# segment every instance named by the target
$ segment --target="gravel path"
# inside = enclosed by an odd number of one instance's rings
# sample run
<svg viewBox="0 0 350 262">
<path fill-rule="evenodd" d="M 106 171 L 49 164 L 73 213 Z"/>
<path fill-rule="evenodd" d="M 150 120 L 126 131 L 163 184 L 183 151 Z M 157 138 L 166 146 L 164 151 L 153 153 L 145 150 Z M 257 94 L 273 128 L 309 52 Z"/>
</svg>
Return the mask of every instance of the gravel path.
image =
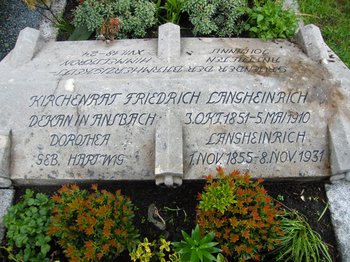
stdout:
<svg viewBox="0 0 350 262">
<path fill-rule="evenodd" d="M 0 60 L 2 60 L 15 45 L 19 32 L 26 27 L 30 27 L 38 29 L 42 18 L 40 14 L 36 11 L 30 11 L 23 2 L 22 0 L 0 0 Z"/>
</svg>

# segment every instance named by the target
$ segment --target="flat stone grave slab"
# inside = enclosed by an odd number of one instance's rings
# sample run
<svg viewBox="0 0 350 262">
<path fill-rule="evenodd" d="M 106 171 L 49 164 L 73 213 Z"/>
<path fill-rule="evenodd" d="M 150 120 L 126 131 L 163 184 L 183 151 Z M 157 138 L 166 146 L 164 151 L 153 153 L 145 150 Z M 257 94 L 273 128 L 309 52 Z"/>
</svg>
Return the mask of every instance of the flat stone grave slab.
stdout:
<svg viewBox="0 0 350 262">
<path fill-rule="evenodd" d="M 101 41 L 69 42 L 53 42 L 45 44 L 29 62 L 19 63 L 11 64 L 11 57 L 6 58 L 0 66 L 0 105 L 1 109 L 0 126 L 2 133 L 11 131 L 11 179 L 18 183 L 58 183 L 69 180 L 133 180 L 154 179 L 155 175 L 164 173 L 174 175 L 176 184 L 181 184 L 181 179 L 200 179 L 209 174 L 214 174 L 216 166 L 220 165 L 229 170 L 238 169 L 250 171 L 253 177 L 277 178 L 300 177 L 326 177 L 330 175 L 328 130 L 327 125 L 333 111 L 332 102 L 337 90 L 325 69 L 308 58 L 298 46 L 288 41 L 265 42 L 254 39 L 180 38 L 180 53 L 169 57 L 158 55 L 160 42 L 156 39 L 134 40 L 120 40 L 107 44 Z"/>
</svg>

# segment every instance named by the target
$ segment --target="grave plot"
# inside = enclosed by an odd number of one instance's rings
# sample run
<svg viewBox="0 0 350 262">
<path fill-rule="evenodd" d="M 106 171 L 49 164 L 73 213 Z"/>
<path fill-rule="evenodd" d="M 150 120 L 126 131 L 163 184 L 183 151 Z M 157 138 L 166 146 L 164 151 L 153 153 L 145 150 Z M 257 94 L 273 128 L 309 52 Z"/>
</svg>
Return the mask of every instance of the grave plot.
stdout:
<svg viewBox="0 0 350 262">
<path fill-rule="evenodd" d="M 183 179 L 201 179 L 210 173 L 214 174 L 217 165 L 229 169 L 249 170 L 254 177 L 277 178 L 302 177 L 314 178 L 331 176 L 328 124 L 334 112 L 334 98 L 339 92 L 326 69 L 306 56 L 298 46 L 288 41 L 265 42 L 252 39 L 180 38 L 178 27 L 167 24 L 161 30 L 159 39 L 131 40 L 119 40 L 107 45 L 101 41 L 75 42 L 53 42 L 40 46 L 40 36 L 33 30 L 22 31 L 15 50 L 0 64 L 1 114 L 1 132 L 10 137 L 11 159 L 10 171 L 12 180 L 18 183 L 59 183 L 69 180 L 156 180 L 156 184 L 180 185 Z"/>
</svg>

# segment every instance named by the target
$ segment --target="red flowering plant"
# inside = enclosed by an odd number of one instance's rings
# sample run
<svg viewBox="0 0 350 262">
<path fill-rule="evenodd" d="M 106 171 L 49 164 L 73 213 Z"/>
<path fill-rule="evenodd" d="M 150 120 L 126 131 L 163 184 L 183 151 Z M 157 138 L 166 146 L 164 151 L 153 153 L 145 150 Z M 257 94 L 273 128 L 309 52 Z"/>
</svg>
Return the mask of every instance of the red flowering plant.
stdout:
<svg viewBox="0 0 350 262">
<path fill-rule="evenodd" d="M 88 261 L 105 260 L 119 255 L 126 250 L 132 250 L 137 244 L 139 235 L 133 224 L 134 208 L 130 200 L 121 194 L 120 190 L 113 194 L 105 190 L 99 191 L 97 185 L 92 185 L 92 194 L 86 190 L 82 190 L 76 185 L 65 185 L 51 198 L 55 201 L 55 206 L 52 211 L 53 215 L 52 221 L 49 230 L 49 234 L 58 238 L 59 245 L 63 248 L 64 252 L 70 261 Z"/>
<path fill-rule="evenodd" d="M 115 39 L 118 32 L 122 23 L 121 22 L 117 17 L 112 17 L 114 18 L 109 18 L 104 21 L 101 26 L 99 30 L 99 34 L 98 38 L 102 40 L 111 41 Z"/>
<path fill-rule="evenodd" d="M 207 177 L 207 182 L 202 193 L 198 197 L 200 202 L 197 207 L 197 222 L 205 232 L 214 232 L 216 237 L 216 241 L 220 243 L 220 248 L 225 255 L 239 261 L 245 261 L 249 259 L 259 260 L 263 258 L 263 254 L 271 251 L 278 242 L 278 237 L 284 234 L 280 227 L 280 222 L 277 215 L 281 212 L 266 191 L 261 185 L 262 179 L 253 182 L 247 172 L 240 176 L 240 171 L 236 170 L 226 176 L 222 168 L 218 166 L 216 180 L 211 176 Z"/>
</svg>

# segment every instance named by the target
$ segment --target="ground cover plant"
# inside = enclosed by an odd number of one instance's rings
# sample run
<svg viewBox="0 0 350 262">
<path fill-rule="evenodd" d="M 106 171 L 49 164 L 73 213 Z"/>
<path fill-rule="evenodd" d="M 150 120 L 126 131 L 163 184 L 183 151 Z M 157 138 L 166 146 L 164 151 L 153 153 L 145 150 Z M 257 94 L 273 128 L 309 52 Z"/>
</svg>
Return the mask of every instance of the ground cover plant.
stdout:
<svg viewBox="0 0 350 262">
<path fill-rule="evenodd" d="M 321 190 L 321 184 L 313 182 L 304 186 L 290 183 L 281 183 L 263 184 L 259 181 L 252 180 L 247 176 L 239 176 L 237 171 L 228 176 L 219 170 L 218 179 L 209 178 L 208 181 L 186 182 L 180 188 L 174 189 L 157 187 L 151 182 L 137 182 L 118 183 L 114 185 L 101 183 L 99 187 L 109 189 L 98 191 L 96 185 L 89 189 L 90 185 L 68 186 L 61 188 L 54 187 L 50 189 L 46 187 L 35 188 L 39 191 L 45 191 L 59 204 L 62 194 L 66 194 L 66 201 L 62 201 L 61 212 L 56 211 L 54 206 L 53 213 L 57 219 L 62 220 L 60 228 L 66 239 L 52 237 L 55 242 L 51 242 L 51 257 L 63 261 L 67 261 L 67 248 L 61 248 L 54 244 L 58 241 L 76 244 L 82 257 L 69 261 L 89 261 L 88 256 L 95 254 L 95 261 L 100 255 L 103 261 L 178 261 L 181 257 L 181 253 L 188 254 L 192 251 L 208 251 L 213 257 L 209 256 L 207 252 L 193 252 L 198 259 L 192 261 L 224 261 L 223 254 L 231 261 L 261 258 L 261 261 L 275 261 L 277 256 L 286 253 L 278 244 L 282 244 L 284 240 L 293 238 L 293 234 L 279 234 L 273 229 L 283 228 L 284 224 L 278 217 L 284 214 L 277 212 L 277 218 L 271 220 L 276 204 L 270 205 L 273 198 L 278 198 L 281 202 L 280 207 L 288 206 L 293 210 L 297 208 L 308 215 L 307 221 L 311 223 L 328 243 L 335 243 L 334 238 L 327 235 L 331 231 L 330 217 L 325 203 L 326 199 Z M 132 240 L 134 248 L 127 251 L 123 237 L 119 245 L 123 245 L 124 251 L 120 254 L 120 250 L 111 250 L 109 255 L 105 254 L 101 255 L 103 249 L 108 249 L 102 243 L 111 240 L 113 233 L 105 228 L 110 214 L 105 207 L 114 194 L 121 187 L 125 195 L 129 196 L 135 208 L 132 223 L 139 231 L 140 235 L 136 243 Z M 200 223 L 201 212 L 209 212 L 211 206 L 221 210 L 225 214 L 212 215 L 220 218 L 222 222 L 216 223 L 213 231 L 207 231 Z M 160 230 L 147 220 L 149 204 L 157 206 L 160 215 L 166 223 L 166 228 Z M 226 253 L 218 253 L 211 247 L 217 247 L 225 250 L 225 245 L 229 247 L 224 237 L 212 238 L 216 233 L 231 234 L 229 241 L 234 240 L 236 245 L 231 251 L 234 254 L 229 257 Z M 235 223 L 234 217 L 244 225 L 236 227 L 237 232 L 224 230 L 225 216 L 227 221 Z M 262 227 L 262 223 L 270 225 L 271 234 L 265 234 L 271 238 L 264 241 L 256 239 L 260 231 L 267 228 Z M 264 202 L 256 213 L 251 211 L 251 218 L 243 209 L 256 209 L 255 200 Z M 267 253 L 262 249 L 258 251 L 256 246 L 251 247 L 254 241 L 266 243 Z M 305 229 L 306 221 L 292 215 L 288 217 L 296 224 L 302 224 Z M 0 261 L 11 261 L 7 252 L 3 249 Z M 337 261 L 336 251 L 335 247 L 330 246 L 332 261 Z M 105 222 L 92 226 L 94 218 L 93 213 L 101 213 L 99 217 L 94 219 Z M 313 237 L 307 238 L 300 234 L 299 240 L 303 242 L 314 241 Z M 275 242 L 275 255 L 268 251 L 268 245 Z M 85 223 L 81 223 L 83 214 L 78 219 L 79 209 L 84 210 Z M 199 192 L 204 199 L 202 203 L 195 198 Z M 93 211 L 86 208 L 88 201 L 95 207 Z M 22 193 L 25 188 L 17 188 L 18 198 Z M 245 227 L 244 218 L 251 224 L 251 228 Z M 317 249 L 321 258 L 326 257 L 321 249 Z M 326 251 L 327 245 L 317 239 L 315 243 L 321 243 Z M 73 243 L 71 238 L 73 234 L 78 234 Z M 233 189 L 236 194 L 232 194 L 227 188 Z M 252 193 L 256 190 L 256 194 L 248 195 L 243 193 Z M 88 242 L 78 244 L 81 239 Z M 59 228 L 51 229 L 54 234 Z M 94 235 L 89 235 L 91 230 L 95 231 Z M 290 247 L 294 245 L 288 243 L 284 246 Z M 123 210 L 123 205 L 119 205 L 119 210 Z M 239 213 L 233 215 L 234 208 Z M 277 240 L 273 240 L 274 235 L 278 236 Z M 262 219 L 257 219 L 259 212 Z M 81 192 L 89 192 L 86 196 Z M 106 196 L 106 202 L 101 201 Z M 74 212 L 76 217 L 70 217 Z M 264 213 L 270 213 L 264 218 Z M 181 244 L 176 248 L 176 242 Z M 52 224 L 58 226 L 57 221 Z M 310 261 L 314 261 L 310 255 Z M 271 192 L 273 197 L 268 196 Z M 266 191 L 262 186 L 267 187 Z"/>
<path fill-rule="evenodd" d="M 222 37 L 228 37 L 238 35 L 242 32 L 244 22 L 242 17 L 245 13 L 245 9 L 247 6 L 247 0 L 230 0 L 226 1 L 214 0 L 186 0 L 184 4 L 183 11 L 189 13 L 189 19 L 194 27 L 193 30 L 194 35 L 209 35 L 213 34 Z"/>
<path fill-rule="evenodd" d="M 186 35 L 190 34 L 196 36 L 236 37 L 249 34 L 254 37 L 259 37 L 263 39 L 282 38 L 288 38 L 293 36 L 296 30 L 297 21 L 293 11 L 283 9 L 281 0 L 257 0 L 253 1 L 241 0 L 220 1 L 216 0 L 141 0 L 136 1 L 124 0 L 106 0 L 96 1 L 90 0 L 78 1 L 69 0 L 67 5 L 70 9 L 65 16 L 65 20 L 61 20 L 58 24 L 61 30 L 71 32 L 71 22 L 79 33 L 75 32 L 69 40 L 80 40 L 89 38 L 93 31 L 98 39 L 109 40 L 126 38 L 157 37 L 157 29 L 159 25 L 168 22 L 178 24 Z M 111 19 L 119 19 L 118 28 L 111 34 L 106 33 L 101 29 L 109 26 Z M 85 31 L 89 33 L 80 33 Z"/>
<path fill-rule="evenodd" d="M 278 239 L 283 233 L 280 227 L 280 222 L 278 219 L 279 210 L 272 199 L 260 184 L 262 181 L 252 181 L 248 173 L 242 174 L 237 170 L 225 176 L 223 168 L 218 168 L 218 175 L 216 180 L 214 177 L 209 177 L 203 193 L 199 195 L 199 203 L 197 213 L 197 222 L 205 232 L 214 232 L 216 239 L 219 243 L 224 254 L 238 261 L 245 261 L 249 259 L 261 260 L 263 254 L 274 249 L 278 243 Z"/>
<path fill-rule="evenodd" d="M 350 9 L 350 1 L 338 0 L 298 0 L 302 20 L 307 24 L 311 23 L 319 26 L 325 41 L 330 47 L 349 68 L 350 66 L 350 15 L 349 17 Z"/>
<path fill-rule="evenodd" d="M 72 261 L 92 261 L 110 259 L 118 256 L 123 252 L 127 250 L 131 251 L 136 246 L 138 237 L 138 232 L 133 223 L 134 211 L 134 207 L 130 200 L 118 191 L 111 193 L 105 190 L 98 190 L 96 183 L 92 187 L 93 192 L 89 194 L 88 190 L 80 189 L 78 185 L 64 186 L 55 194 L 52 197 L 56 204 L 52 211 L 53 216 L 49 231 L 49 235 L 58 238 L 58 243 L 63 249 L 67 257 Z"/>
<path fill-rule="evenodd" d="M 289 38 L 293 37 L 298 27 L 297 17 L 293 10 L 289 9 L 285 10 L 283 7 L 283 2 L 277 1 L 268 0 L 262 4 L 256 2 L 252 8 L 247 8 L 246 12 L 249 18 L 246 23 L 245 29 L 249 31 L 249 32 L 252 37 L 257 37 L 266 40 L 278 38 Z"/>
<path fill-rule="evenodd" d="M 40 193 L 35 193 L 31 190 L 27 189 L 21 199 L 17 204 L 10 207 L 7 214 L 3 217 L 3 223 L 7 229 L 6 235 L 7 239 L 7 243 L 3 248 L 8 252 L 11 259 L 15 261 L 29 261 L 38 262 L 49 261 L 48 255 L 49 255 L 51 238 L 48 234 L 48 229 L 52 218 L 51 213 L 54 203 L 47 195 Z"/>
</svg>

